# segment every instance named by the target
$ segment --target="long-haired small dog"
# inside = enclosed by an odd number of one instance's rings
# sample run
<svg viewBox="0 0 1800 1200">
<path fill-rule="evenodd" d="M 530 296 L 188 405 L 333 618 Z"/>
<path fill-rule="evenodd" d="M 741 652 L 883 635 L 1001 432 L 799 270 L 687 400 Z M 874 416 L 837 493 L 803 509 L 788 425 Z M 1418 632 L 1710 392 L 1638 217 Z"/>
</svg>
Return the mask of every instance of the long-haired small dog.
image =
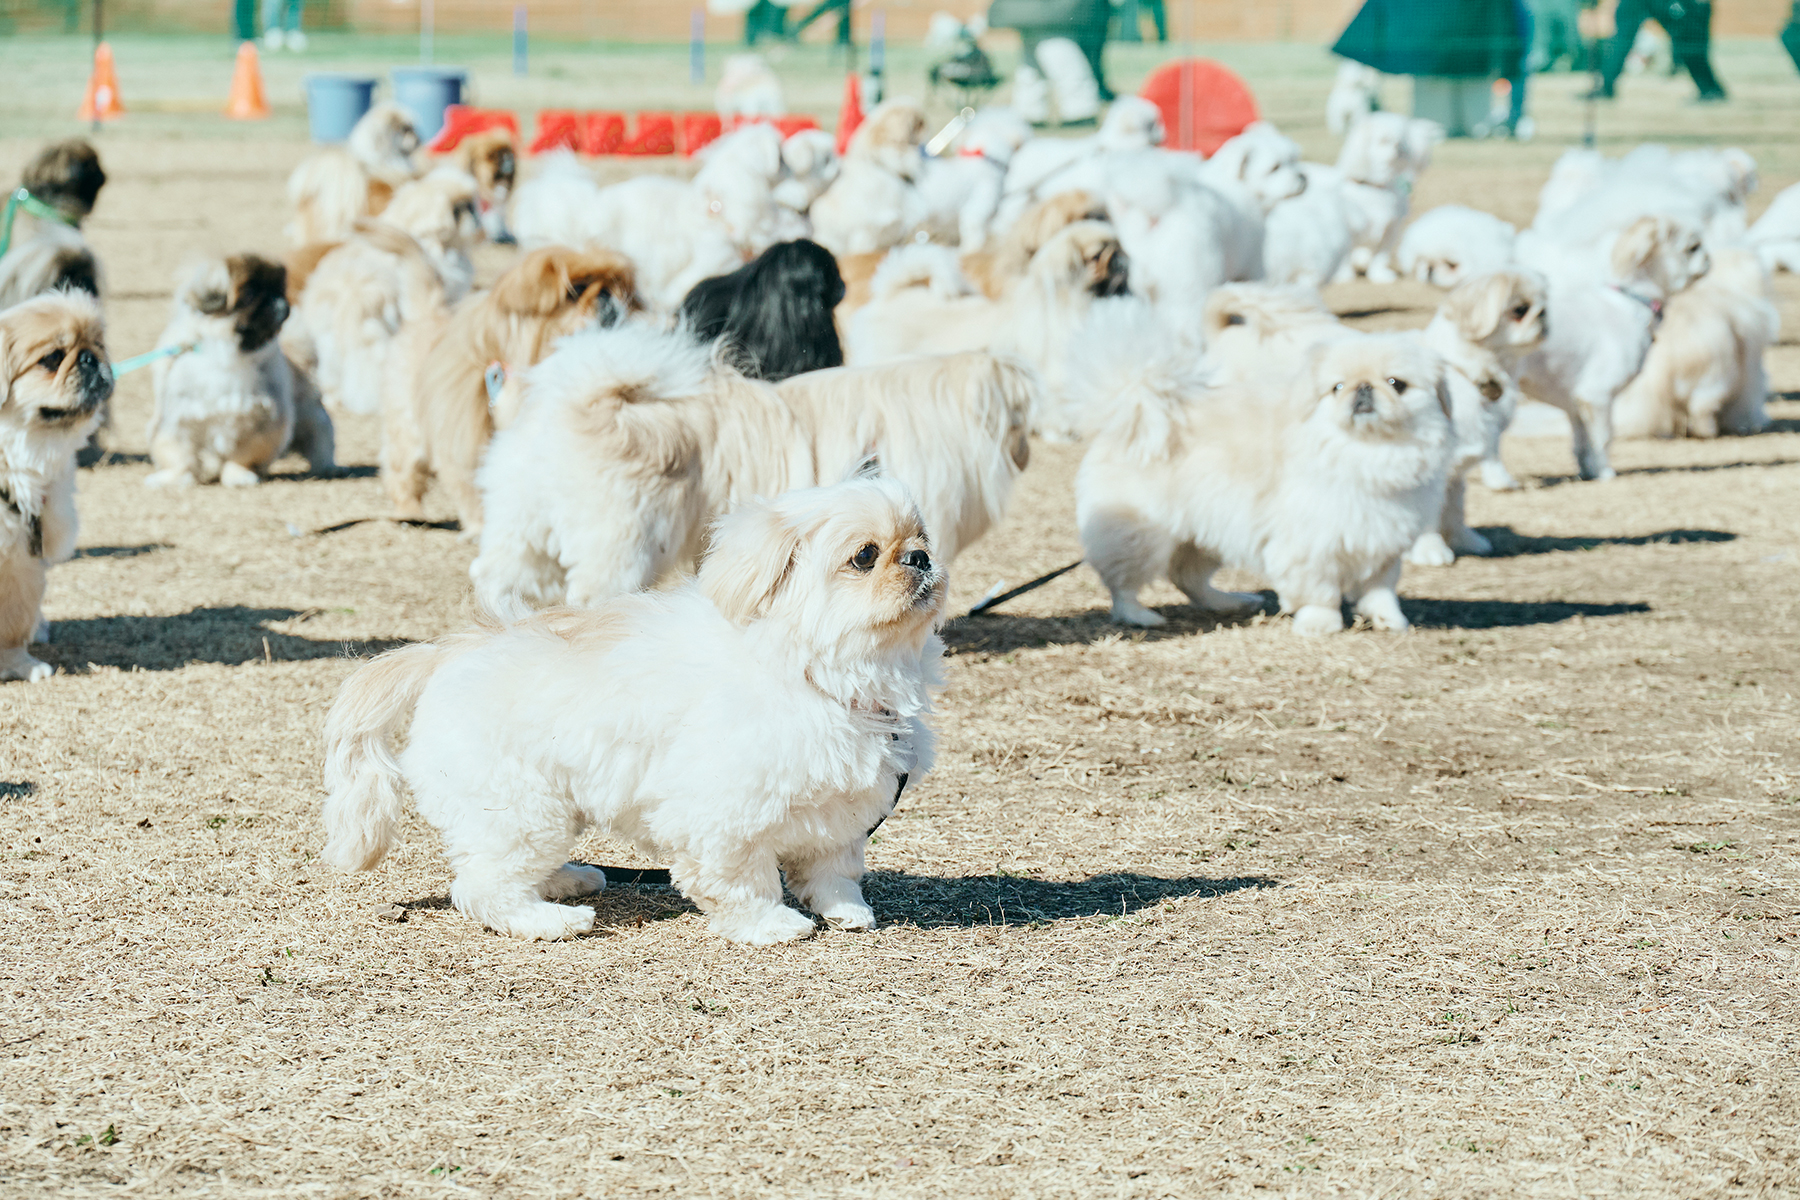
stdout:
<svg viewBox="0 0 1800 1200">
<path fill-rule="evenodd" d="M 1035 389 L 1028 372 L 985 355 L 971 354 L 808 373 L 774 386 L 748 379 L 715 361 L 709 348 L 682 334 L 636 324 L 571 337 L 532 373 L 519 417 L 495 436 L 479 475 L 486 522 L 471 573 L 478 598 L 489 605 L 570 603 L 582 607 L 669 581 L 695 566 L 707 524 L 752 497 L 773 495 L 832 477 L 867 454 L 917 497 L 937 557 L 946 563 L 1000 519 L 1017 474 L 1029 460 L 1026 427 Z"/>
<path fill-rule="evenodd" d="M 694 336 L 708 342 L 719 341 L 726 360 L 749 378 L 778 381 L 800 373 L 844 365 L 844 356 L 833 313 L 846 291 L 834 257 L 820 245 L 807 239 L 776 244 L 735 272 L 701 281 L 684 298 L 678 315 Z"/>
<path fill-rule="evenodd" d="M 1407 628 L 1395 591 L 1403 554 L 1438 517 L 1453 441 L 1441 360 L 1413 335 L 1360 335 L 1313 348 L 1292 379 L 1272 374 L 1254 384 L 1208 389 L 1192 367 L 1168 359 L 1105 373 L 1127 382 L 1109 424 L 1094 438 L 1077 475 L 1077 513 L 1085 556 L 1110 590 L 1114 621 L 1152 627 L 1166 620 L 1136 599 L 1143 586 L 1166 577 L 1203 611 L 1237 615 L 1261 605 L 1257 595 L 1220 592 L 1210 581 L 1221 565 L 1246 566 L 1267 578 L 1301 634 L 1320 634 L 1343 629 L 1342 603 L 1346 598 L 1379 629 Z"/>
<path fill-rule="evenodd" d="M 860 366 L 915 355 L 977 350 L 1019 358 L 1037 372 L 1043 384 L 1043 405 L 1033 419 L 1033 430 L 1048 436 L 1071 437 L 1075 427 L 1073 401 L 1065 384 L 1070 360 L 1084 351 L 1078 332 L 1099 300 L 1128 292 L 1129 264 L 1116 232 L 1108 223 L 1082 221 L 1067 226 L 1049 239 L 1033 257 L 1025 277 L 1000 301 L 987 300 L 961 273 L 954 252 L 947 248 L 913 244 L 892 251 L 873 284 L 873 299 L 850 318 L 846 341 L 846 360 Z"/>
<path fill-rule="evenodd" d="M 359 222 L 351 236 L 318 259 L 301 287 L 281 339 L 291 357 L 312 374 L 332 411 L 372 414 L 381 411 L 389 357 L 402 325 L 406 265 L 387 239 L 376 235 L 380 227 L 407 234 L 404 244 L 424 255 L 440 280 L 444 303 L 454 303 L 467 294 L 474 277 L 468 251 L 483 232 L 476 215 L 477 185 L 473 177 L 453 167 L 441 167 L 422 178 L 403 185 L 379 217 Z M 296 290 L 290 273 L 289 295 Z"/>
<path fill-rule="evenodd" d="M 287 195 L 294 214 L 286 230 L 295 245 L 341 241 L 349 235 L 358 219 L 375 216 L 386 207 L 395 190 L 419 174 L 414 157 L 421 143 L 418 133 L 406 111 L 393 102 L 377 103 L 357 121 L 343 147 L 324 148 L 301 161 L 288 178 Z"/>
<path fill-rule="evenodd" d="M 103 317 L 94 298 L 78 292 L 53 292 L 0 311 L 0 680 L 43 680 L 53 668 L 32 656 L 27 648 L 39 623 L 47 566 L 68 559 L 74 552 L 77 532 L 74 455 L 96 428 L 114 382 L 104 343 Z"/>
<path fill-rule="evenodd" d="M 1493 548 L 1486 538 L 1466 525 L 1465 508 L 1466 474 L 1479 464 L 1484 484 L 1493 490 L 1509 490 L 1519 486 L 1499 457 L 1501 440 L 1516 411 L 1520 396 L 1517 379 L 1520 360 L 1541 344 L 1548 327 L 1546 316 L 1548 285 L 1533 271 L 1514 269 L 1469 277 L 1450 292 L 1421 336 L 1426 344 L 1443 358 L 1455 440 L 1455 454 L 1447 479 L 1445 501 L 1436 527 L 1423 533 L 1408 552 L 1406 561 L 1421 565 L 1448 565 L 1459 554 L 1488 554 Z"/>
<path fill-rule="evenodd" d="M 144 480 L 150 486 L 222 483 L 231 487 L 258 484 L 275 461 L 291 450 L 303 454 L 316 474 L 335 470 L 333 426 L 309 377 L 290 363 L 277 338 L 288 314 L 284 266 L 251 254 L 198 263 L 179 279 L 170 320 L 157 344 L 159 349 L 183 349 L 153 364 L 155 405 L 148 432 L 151 459 L 157 470 Z"/>
<path fill-rule="evenodd" d="M 877 106 L 849 140 L 835 180 L 809 207 L 815 239 L 840 256 L 882 251 L 904 240 L 926 216 L 926 207 L 915 186 L 924 166 L 920 148 L 927 130 L 923 109 L 913 100 L 894 99 Z"/>
<path fill-rule="evenodd" d="M 1491 214 L 1459 205 L 1440 205 L 1421 214 L 1407 226 L 1400 240 L 1395 260 L 1400 274 L 1443 288 L 1452 288 L 1474 276 L 1505 270 L 1513 261 L 1517 231 L 1512 225 Z"/>
<path fill-rule="evenodd" d="M 585 827 L 596 826 L 670 864 L 674 885 L 707 915 L 709 930 L 733 942 L 768 945 L 812 935 L 813 919 L 783 904 L 783 878 L 799 900 L 835 929 L 871 930 L 877 919 L 860 892 L 865 841 L 933 760 L 928 716 L 943 646 L 935 635 L 947 584 L 908 496 L 891 480 L 861 478 L 744 505 L 718 524 L 697 579 L 675 591 L 622 596 L 593 611 L 557 609 L 389 652 L 364 665 L 343 685 L 326 723 L 326 861 L 345 869 L 370 869 L 395 842 L 405 784 L 422 816 L 439 830 L 455 876 L 450 896 L 458 911 L 500 933 L 527 939 L 560 939 L 592 929 L 596 910 L 551 901 L 596 893 L 607 883 L 599 868 L 565 861 Z"/>
<path fill-rule="evenodd" d="M 41 219 L 26 208 L 15 212 L 12 243 L 0 261 L 0 310 L 46 291 L 73 289 L 99 296 L 101 280 L 99 262 L 78 229 L 91 212 L 106 178 L 95 149 L 84 139 L 71 139 L 46 145 L 26 166 L 19 185 L 33 198 L 57 214 L 56 219 Z"/>
<path fill-rule="evenodd" d="M 468 296 L 456 309 L 406 323 L 404 342 L 389 359 L 404 376 L 400 386 L 390 383 L 385 392 L 381 473 L 391 499 L 402 517 L 421 517 L 423 497 L 433 476 L 451 493 L 466 537 L 475 537 L 481 528 L 481 504 L 474 478 L 490 436 L 511 417 L 508 405 L 497 405 L 489 383 L 490 371 L 503 381 L 517 376 L 548 353 L 555 340 L 593 324 L 608 325 L 639 309 L 633 267 L 623 255 L 610 251 L 549 247 L 526 254 L 486 292 Z"/>
<path fill-rule="evenodd" d="M 1778 335 L 1780 322 L 1765 268 L 1753 249 L 1732 248 L 1713 252 L 1710 269 L 1692 286 L 1670 298 L 1641 371 L 1617 398 L 1614 429 L 1618 436 L 1715 438 L 1723 434 L 1747 435 L 1760 432 L 1770 424 L 1765 408 L 1769 388 L 1763 353 Z"/>
<path fill-rule="evenodd" d="M 1549 279 L 1549 328 L 1542 344 L 1520 363 L 1519 380 L 1526 394 L 1561 409 L 1569 418 L 1573 450 L 1581 476 L 1586 479 L 1608 479 L 1615 474 L 1609 459 L 1614 401 L 1642 368 L 1665 303 L 1707 272 L 1711 260 L 1698 228 L 1685 220 L 1649 215 L 1633 222 L 1616 237 L 1610 250 L 1611 282 L 1594 282 L 1582 263 L 1560 273 L 1556 262 L 1533 262 Z"/>
<path fill-rule="evenodd" d="M 1237 283 L 1214 288 L 1203 306 L 1201 327 L 1206 350 L 1202 362 L 1206 378 L 1213 384 L 1245 383 L 1279 373 L 1310 346 L 1354 336 L 1356 332 L 1340 322 L 1315 289 L 1300 285 Z"/>
<path fill-rule="evenodd" d="M 516 183 L 518 149 L 513 135 L 505 129 L 493 129 L 470 135 L 463 139 L 446 160 L 475 179 L 477 190 L 477 212 L 481 227 L 487 237 L 498 244 L 510 243 L 513 239 L 506 220 L 507 206 Z"/>
</svg>

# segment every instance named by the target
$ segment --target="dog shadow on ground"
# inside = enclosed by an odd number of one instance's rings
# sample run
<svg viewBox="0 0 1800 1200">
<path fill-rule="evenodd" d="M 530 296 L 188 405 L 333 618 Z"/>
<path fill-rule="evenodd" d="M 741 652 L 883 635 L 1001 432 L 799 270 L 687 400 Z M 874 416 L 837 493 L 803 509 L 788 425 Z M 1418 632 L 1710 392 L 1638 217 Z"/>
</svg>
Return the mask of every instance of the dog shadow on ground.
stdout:
<svg viewBox="0 0 1800 1200">
<path fill-rule="evenodd" d="M 1217 620 L 1181 604 L 1156 607 L 1168 624 L 1152 629 L 1130 628 L 1112 623 L 1102 608 L 1058 617 L 989 615 L 960 618 L 946 624 L 941 634 L 948 655 L 984 658 L 1053 645 L 1091 644 L 1114 636 L 1147 642 L 1189 637 L 1257 618 L 1258 614 L 1235 620 Z M 1448 600 L 1401 596 L 1401 608 L 1411 623 L 1421 629 L 1487 629 L 1557 623 L 1575 617 L 1600 617 L 1652 611 L 1644 602 L 1593 603 L 1570 601 Z M 1265 590 L 1261 616 L 1274 617 L 1279 611 L 1274 592 Z"/>
<path fill-rule="evenodd" d="M 78 559 L 84 558 L 137 557 L 153 553 L 157 551 L 172 548 L 169 543 L 146 543 L 133 545 L 84 547 L 77 550 L 74 557 Z"/>
<path fill-rule="evenodd" d="M 129 615 L 54 621 L 49 644 L 33 649 L 35 655 L 72 674 L 85 673 L 89 666 L 111 666 L 129 670 L 174 670 L 195 662 L 234 665 L 256 661 L 290 661 L 370 655 L 405 644 L 404 640 L 316 640 L 272 630 L 267 625 L 301 616 L 301 611 L 283 608 L 254 608 L 238 605 L 195 609 L 180 614 L 147 616 Z"/>
<path fill-rule="evenodd" d="M 28 798 L 36 793 L 37 785 L 31 781 L 0 781 L 0 801 Z"/>
<path fill-rule="evenodd" d="M 988 925 L 1034 925 L 1063 920 L 1128 915 L 1173 899 L 1222 896 L 1240 890 L 1278 886 L 1278 880 L 1260 876 L 1163 878 L 1130 872 L 1108 873 L 1081 880 L 1057 882 L 1007 875 L 935 876 L 874 869 L 863 880 L 864 895 L 882 923 L 927 928 L 970 927 Z M 673 888 L 667 870 L 602 866 L 609 882 L 604 893 L 571 901 L 596 907 L 596 933 L 696 913 L 697 909 Z M 435 895 L 399 902 L 398 907 L 408 913 L 450 909 L 448 895 Z M 790 893 L 785 902 L 802 908 Z"/>
<path fill-rule="evenodd" d="M 1722 543 L 1736 540 L 1739 535 L 1727 531 L 1704 529 L 1674 529 L 1636 536 L 1534 536 L 1518 534 L 1509 527 L 1493 526 L 1478 529 L 1494 546 L 1487 558 L 1504 558 L 1561 552 L 1588 550 L 1607 546 L 1679 545 L 1702 543 Z"/>
<path fill-rule="evenodd" d="M 1668 474 L 1688 474 L 1747 469 L 1784 467 L 1800 463 L 1800 459 L 1780 458 L 1776 459 L 1716 463 L 1618 468 L 1617 473 L 1620 477 Z M 1586 482 L 1577 474 L 1563 475 L 1544 475 L 1532 477 L 1532 482 L 1539 487 L 1546 488 Z M 1800 422 L 1777 422 L 1764 432 L 1784 432 L 1774 426 L 1783 424 L 1800 427 Z"/>
</svg>

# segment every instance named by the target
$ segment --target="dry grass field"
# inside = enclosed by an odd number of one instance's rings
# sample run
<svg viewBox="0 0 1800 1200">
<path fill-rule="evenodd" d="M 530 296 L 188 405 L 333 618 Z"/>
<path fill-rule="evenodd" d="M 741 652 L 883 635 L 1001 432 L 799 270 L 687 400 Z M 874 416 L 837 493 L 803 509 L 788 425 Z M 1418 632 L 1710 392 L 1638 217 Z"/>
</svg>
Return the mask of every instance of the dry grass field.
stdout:
<svg viewBox="0 0 1800 1200">
<path fill-rule="evenodd" d="M 1097 1196 L 1710 1197 L 1800 1193 L 1800 755 L 1795 746 L 1800 617 L 1800 347 L 1791 331 L 1772 353 L 1776 427 L 1755 439 L 1619 445 L 1616 481 L 1576 483 L 1565 443 L 1513 438 L 1506 453 L 1525 490 L 1470 498 L 1497 556 L 1407 573 L 1401 588 L 1414 631 L 1300 641 L 1279 618 L 1215 627 L 1155 593 L 1171 624 L 1149 636 L 1110 626 L 1092 573 L 1076 571 L 986 618 L 951 622 L 939 765 L 876 836 L 867 889 L 884 928 L 763 950 L 723 945 L 643 860 L 596 839 L 582 855 L 618 867 L 593 936 L 542 946 L 487 935 L 448 907 L 446 868 L 416 819 L 399 854 L 370 875 L 340 876 L 319 865 L 320 724 L 353 659 L 463 622 L 471 548 L 449 527 L 394 524 L 375 480 L 373 422 L 340 427 L 347 479 L 307 479 L 294 462 L 254 492 L 145 490 L 148 371 L 122 382 L 107 462 L 81 476 L 82 553 L 50 576 L 53 680 L 0 686 L 0 1192 L 9 1197 Z M 257 135 L 206 117 L 148 113 L 102 135 L 110 183 L 90 228 L 108 268 L 114 356 L 146 350 L 163 324 L 173 268 L 196 248 L 280 248 L 283 177 L 306 148 L 287 110 Z M 1772 44 L 1723 47 L 1733 106 L 1693 112 L 1676 83 L 1636 78 L 1603 129 L 1610 150 L 1647 136 L 1746 144 L 1766 167 L 1755 210 L 1800 173 L 1791 123 L 1797 82 Z M 956 563 L 953 608 L 1078 557 L 1071 492 L 1078 451 L 1038 446 L 1004 525 Z M 1421 205 L 1462 200 L 1526 221 L 1548 164 L 1579 128 L 1574 79 L 1541 82 L 1544 138 L 1533 145 L 1448 145 L 1420 188 Z M 1323 55 L 1307 48 L 1232 50 L 1275 114 L 1322 154 Z M 32 83 L 79 45 L 14 43 L 0 179 L 11 179 L 39 136 L 70 130 Z M 1370 327 L 1422 326 L 1436 300 L 1427 288 L 1337 289 L 1333 303 Z M 179 65 L 214 50 L 180 43 L 158 85 L 167 96 L 200 91 Z M 1788 330 L 1800 328 L 1800 283 L 1779 281 Z M 584 100 L 620 102 L 592 67 Z"/>
</svg>

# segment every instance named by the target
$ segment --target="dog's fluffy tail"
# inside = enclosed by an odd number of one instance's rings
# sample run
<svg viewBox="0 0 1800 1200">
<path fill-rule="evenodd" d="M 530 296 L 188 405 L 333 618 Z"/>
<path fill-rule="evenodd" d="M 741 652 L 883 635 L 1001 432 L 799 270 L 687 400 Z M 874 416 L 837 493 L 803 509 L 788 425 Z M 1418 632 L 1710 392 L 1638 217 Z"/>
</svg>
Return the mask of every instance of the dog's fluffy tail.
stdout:
<svg viewBox="0 0 1800 1200">
<path fill-rule="evenodd" d="M 1160 460 L 1173 449 L 1173 441 L 1186 401 L 1205 392 L 1204 376 L 1196 357 L 1182 346 L 1140 301 L 1120 299 L 1096 303 L 1083 331 L 1085 343 L 1095 349 L 1073 361 L 1067 388 L 1068 405 L 1053 417 L 1061 422 L 1064 436 L 1086 437 L 1105 430 L 1125 438 L 1144 462 Z M 1041 426 L 1055 428 L 1054 422 L 1046 419 Z"/>
<path fill-rule="evenodd" d="M 325 732 L 325 782 L 330 793 L 322 811 L 328 840 L 322 857 L 328 864 L 346 870 L 369 870 L 379 863 L 394 842 L 402 805 L 399 785 L 404 777 L 393 751 L 392 738 L 409 716 L 426 685 L 447 654 L 445 646 L 430 641 L 384 653 L 361 667 L 344 683 L 328 715 Z"/>
<path fill-rule="evenodd" d="M 963 272 L 956 250 L 928 243 L 916 243 L 894 247 L 880 263 L 871 281 L 871 299 L 883 300 L 909 288 L 926 287 L 939 299 L 954 299 L 975 294 L 979 291 Z"/>
</svg>

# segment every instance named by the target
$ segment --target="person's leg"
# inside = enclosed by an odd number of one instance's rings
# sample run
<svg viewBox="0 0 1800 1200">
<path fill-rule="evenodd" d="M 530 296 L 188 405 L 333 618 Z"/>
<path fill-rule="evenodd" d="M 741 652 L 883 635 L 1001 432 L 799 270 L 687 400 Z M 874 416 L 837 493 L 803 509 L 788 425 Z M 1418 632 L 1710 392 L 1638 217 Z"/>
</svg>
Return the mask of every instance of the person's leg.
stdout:
<svg viewBox="0 0 1800 1200">
<path fill-rule="evenodd" d="M 1151 12 L 1157 35 L 1157 42 L 1162 43 L 1168 43 L 1168 25 L 1165 0 L 1142 0 L 1148 6 Z"/>
<path fill-rule="evenodd" d="M 1640 27 L 1649 14 L 1644 0 L 1620 0 L 1615 15 L 1615 33 L 1602 50 L 1600 95 L 1609 97 L 1613 95 L 1618 77 L 1622 72 Z"/>
<path fill-rule="evenodd" d="M 255 0 L 234 0 L 234 23 L 236 36 L 239 41 L 255 40 L 256 35 L 255 19 L 256 13 Z"/>
<path fill-rule="evenodd" d="M 1681 16 L 1672 20 L 1671 39 L 1673 52 L 1686 67 L 1697 87 L 1701 98 L 1707 100 L 1725 98 L 1726 92 L 1710 65 L 1710 26 L 1713 5 L 1707 0 L 1684 0 Z"/>
<path fill-rule="evenodd" d="M 1797 70 L 1800 70 L 1800 2 L 1797 2 L 1791 10 L 1789 20 L 1779 35 L 1779 40 L 1793 61 Z"/>
</svg>

